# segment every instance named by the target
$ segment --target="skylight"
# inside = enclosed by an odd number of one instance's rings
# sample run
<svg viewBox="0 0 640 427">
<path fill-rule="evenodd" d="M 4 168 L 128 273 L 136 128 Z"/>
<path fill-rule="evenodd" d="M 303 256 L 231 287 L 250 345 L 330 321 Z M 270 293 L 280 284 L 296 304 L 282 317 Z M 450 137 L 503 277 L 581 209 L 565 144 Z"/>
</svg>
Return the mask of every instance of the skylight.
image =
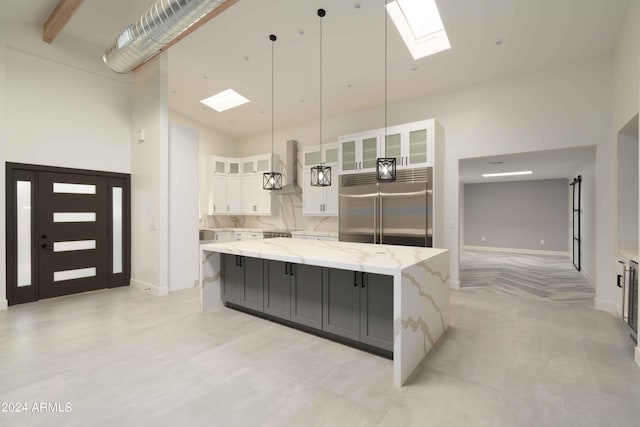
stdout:
<svg viewBox="0 0 640 427">
<path fill-rule="evenodd" d="M 415 60 L 446 50 L 451 48 L 446 32 L 436 5 L 435 0 L 395 0 L 387 4 L 386 8 L 389 15 L 394 23 L 407 47 Z"/>
<path fill-rule="evenodd" d="M 244 104 L 250 102 L 249 100 L 236 92 L 232 89 L 227 89 L 217 94 L 202 100 L 200 102 L 219 112 L 222 112 L 230 109 Z"/>
</svg>

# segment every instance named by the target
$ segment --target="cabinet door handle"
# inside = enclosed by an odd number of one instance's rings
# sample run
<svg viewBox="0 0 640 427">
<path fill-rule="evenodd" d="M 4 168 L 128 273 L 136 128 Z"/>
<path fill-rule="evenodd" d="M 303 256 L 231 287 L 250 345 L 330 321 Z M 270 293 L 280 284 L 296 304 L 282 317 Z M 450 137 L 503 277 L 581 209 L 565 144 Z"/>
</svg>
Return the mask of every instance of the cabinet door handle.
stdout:
<svg viewBox="0 0 640 427">
<path fill-rule="evenodd" d="M 355 272 L 354 270 L 354 287 L 358 287 L 358 282 L 357 280 L 358 272 Z"/>
<path fill-rule="evenodd" d="M 216 209 L 216 205 L 214 205 L 214 209 L 213 209 L 215 213 Z"/>
<path fill-rule="evenodd" d="M 291 263 L 289 263 L 290 267 L 290 275 L 293 276 L 295 275 L 294 270 L 295 264 Z"/>
</svg>

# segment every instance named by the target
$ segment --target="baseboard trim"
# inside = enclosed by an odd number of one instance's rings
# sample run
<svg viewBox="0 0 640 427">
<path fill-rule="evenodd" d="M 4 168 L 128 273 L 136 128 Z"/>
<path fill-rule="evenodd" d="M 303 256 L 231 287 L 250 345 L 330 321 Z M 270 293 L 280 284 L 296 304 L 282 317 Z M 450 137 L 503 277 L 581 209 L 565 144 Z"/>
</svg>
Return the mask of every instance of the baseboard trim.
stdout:
<svg viewBox="0 0 640 427">
<path fill-rule="evenodd" d="M 8 308 L 8 300 L 5 299 L 1 300 L 0 301 L 0 311 L 9 309 Z"/>
<path fill-rule="evenodd" d="M 135 279 L 130 279 L 130 286 L 134 288 L 142 290 L 151 294 L 155 296 L 165 296 L 169 294 L 169 290 L 168 287 L 160 287 L 143 282 Z"/>
<path fill-rule="evenodd" d="M 451 280 L 450 279 L 449 284 L 450 289 L 457 290 L 461 289 L 460 288 L 460 282 L 458 281 Z"/>
<path fill-rule="evenodd" d="M 640 366 L 640 347 L 636 347 L 635 350 L 635 360 L 637 365 Z"/>
<path fill-rule="evenodd" d="M 616 310 L 615 304 L 610 301 L 605 301 L 597 299 L 594 299 L 594 307 L 597 311 L 598 310 L 607 312 L 616 317 L 620 317 L 617 315 Z"/>
<path fill-rule="evenodd" d="M 464 245 L 462 250 L 475 250 L 495 252 L 502 252 L 517 253 L 539 255 L 548 255 L 569 256 L 569 252 L 565 251 L 538 250 L 530 249 L 508 248 L 495 247 L 479 246 L 474 246 Z"/>
</svg>

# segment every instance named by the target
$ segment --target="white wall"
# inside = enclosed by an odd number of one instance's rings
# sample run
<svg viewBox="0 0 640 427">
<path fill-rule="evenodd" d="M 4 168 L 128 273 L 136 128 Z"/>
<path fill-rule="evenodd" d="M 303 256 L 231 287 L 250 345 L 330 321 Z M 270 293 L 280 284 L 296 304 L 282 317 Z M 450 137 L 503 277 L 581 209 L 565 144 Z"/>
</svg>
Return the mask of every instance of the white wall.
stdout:
<svg viewBox="0 0 640 427">
<path fill-rule="evenodd" d="M 544 180 L 512 181 L 487 183 L 474 183 L 466 184 L 464 190 L 464 218 L 461 222 L 460 228 L 464 225 L 464 245 L 473 246 L 540 251 L 568 252 L 566 232 L 569 227 L 567 209 L 569 204 L 567 190 L 568 184 L 567 179 L 548 179 Z"/>
<path fill-rule="evenodd" d="M 446 134 L 445 165 L 446 170 L 445 189 L 445 215 L 454 225 L 446 230 L 445 245 L 450 250 L 451 282 L 454 287 L 458 285 L 459 219 L 458 159 L 590 145 L 597 145 L 599 158 L 597 176 L 603 177 L 599 195 L 599 204 L 598 238 L 609 258 L 613 241 L 609 231 L 611 224 L 611 204 L 604 200 L 611 192 L 611 182 L 605 178 L 611 176 L 611 57 L 603 57 L 511 78 L 443 94 L 390 105 L 388 109 L 389 126 L 434 117 L 443 125 Z M 334 140 L 340 135 L 383 126 L 383 105 L 375 108 L 324 119 L 326 142 Z M 283 153 L 286 139 L 295 139 L 304 145 L 317 144 L 317 122 L 276 131 L 276 152 Z M 241 140 L 241 154 L 246 155 L 267 151 L 270 144 L 270 133 L 264 133 Z M 611 288 L 604 280 L 610 276 L 611 266 L 607 265 L 599 280 L 598 297 L 611 301 Z"/>
<path fill-rule="evenodd" d="M 117 75 L 106 68 L 101 60 L 103 47 L 61 34 L 52 45 L 42 42 L 42 25 L 22 25 L 3 22 L 0 28 L 0 123 L 0 247 L 5 248 L 5 161 L 130 173 L 130 115 L 129 92 L 130 77 Z M 5 258 L 0 259 L 0 310 L 6 306 L 6 278 Z"/>
<path fill-rule="evenodd" d="M 171 292 L 194 287 L 199 278 L 199 264 L 200 258 L 198 228 L 198 131 L 191 128 L 170 123 L 169 128 L 169 280 L 169 288 Z"/>
<path fill-rule="evenodd" d="M 131 139 L 131 164 L 132 180 L 131 184 L 132 256 L 132 266 L 131 285 L 151 292 L 156 295 L 165 295 L 169 292 L 168 283 L 168 131 L 167 86 L 167 63 L 166 54 L 161 54 L 134 72 L 131 91 L 132 103 L 131 125 L 134 130 L 145 129 L 146 139 L 140 144 L 134 134 Z"/>
<path fill-rule="evenodd" d="M 207 198 L 208 185 L 207 170 L 207 158 L 212 155 L 227 157 L 236 157 L 238 150 L 238 144 L 235 139 L 190 118 L 174 110 L 169 110 L 169 122 L 188 127 L 196 130 L 199 138 L 198 146 L 199 156 L 198 171 L 199 169 L 198 186 L 200 201 L 200 211 L 202 219 L 206 218 L 207 206 L 208 199 Z M 202 225 L 205 225 L 203 221 Z"/>
</svg>

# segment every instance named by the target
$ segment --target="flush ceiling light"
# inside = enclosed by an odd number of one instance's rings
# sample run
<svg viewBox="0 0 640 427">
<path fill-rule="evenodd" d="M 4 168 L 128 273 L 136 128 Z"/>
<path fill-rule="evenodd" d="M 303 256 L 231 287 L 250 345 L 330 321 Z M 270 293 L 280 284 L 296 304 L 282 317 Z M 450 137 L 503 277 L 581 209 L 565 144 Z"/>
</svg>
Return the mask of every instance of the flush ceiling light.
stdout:
<svg viewBox="0 0 640 427">
<path fill-rule="evenodd" d="M 524 175 L 528 175 L 532 174 L 532 171 L 519 171 L 515 172 L 510 172 L 494 173 L 490 173 L 482 174 L 482 177 L 496 177 L 513 176 Z"/>
<path fill-rule="evenodd" d="M 202 100 L 200 102 L 219 112 L 222 112 L 230 109 L 250 102 L 248 99 L 234 91 L 233 89 L 227 89 L 217 94 Z"/>
<path fill-rule="evenodd" d="M 415 61 L 416 60 L 451 48 L 446 32 L 436 5 L 435 0 L 394 0 L 386 5 L 386 9 Z"/>
</svg>

